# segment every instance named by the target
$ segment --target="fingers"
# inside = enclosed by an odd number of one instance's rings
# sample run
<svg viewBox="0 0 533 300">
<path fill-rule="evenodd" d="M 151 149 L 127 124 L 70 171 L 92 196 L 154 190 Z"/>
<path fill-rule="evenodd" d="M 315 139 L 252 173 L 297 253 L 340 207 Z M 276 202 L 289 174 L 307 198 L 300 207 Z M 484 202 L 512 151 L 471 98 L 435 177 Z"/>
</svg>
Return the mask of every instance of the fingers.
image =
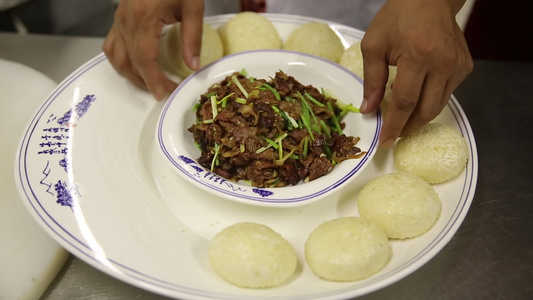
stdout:
<svg viewBox="0 0 533 300">
<path fill-rule="evenodd" d="M 116 30 L 115 26 L 114 24 L 106 38 L 102 47 L 102 48 L 108 59 L 111 63 L 116 72 L 126 78 L 139 88 L 143 89 L 147 89 L 146 85 L 143 79 L 133 71 L 130 58 L 124 42 L 122 37 Z"/>
<path fill-rule="evenodd" d="M 388 64 L 385 55 L 382 51 L 380 46 L 372 44 L 374 43 L 364 38 L 361 44 L 361 49 L 363 56 L 364 90 L 363 101 L 360 107 L 360 111 L 364 114 L 369 113 L 377 109 L 383 98 L 388 78 Z"/>
<path fill-rule="evenodd" d="M 410 60 L 398 60 L 397 76 L 394 84 L 394 88 L 390 105 L 382 127 L 380 138 L 380 144 L 385 147 L 390 147 L 400 135 L 411 116 L 417 107 L 423 86 L 424 86 L 426 73 L 424 64 L 415 62 Z M 441 99 L 439 96 L 439 103 Z"/>
<path fill-rule="evenodd" d="M 183 11 L 181 31 L 182 43 L 183 47 L 182 51 L 185 62 L 190 69 L 195 70 L 200 69 L 200 55 L 202 38 L 203 20 L 204 5 L 203 1 L 186 1 L 183 5 Z"/>
<path fill-rule="evenodd" d="M 154 21 L 150 20 L 147 26 L 142 26 L 135 33 L 132 46 L 132 62 L 134 69 L 136 69 L 140 77 L 144 79 L 147 88 L 157 100 L 161 99 L 167 94 L 173 91 L 177 84 L 168 79 L 161 68 L 158 62 L 160 34 L 163 24 L 158 24 Z"/>
</svg>

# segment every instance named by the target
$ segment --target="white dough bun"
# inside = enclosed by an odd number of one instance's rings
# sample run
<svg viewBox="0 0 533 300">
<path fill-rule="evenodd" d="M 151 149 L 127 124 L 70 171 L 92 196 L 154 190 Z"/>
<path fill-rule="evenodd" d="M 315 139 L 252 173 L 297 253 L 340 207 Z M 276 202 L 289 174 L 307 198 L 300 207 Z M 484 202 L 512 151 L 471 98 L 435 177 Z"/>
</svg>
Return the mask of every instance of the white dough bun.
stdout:
<svg viewBox="0 0 533 300">
<path fill-rule="evenodd" d="M 441 208 L 441 203 L 438 195 L 432 186 L 422 179 L 413 175 L 400 172 L 395 172 L 382 175 L 375 178 L 365 185 L 361 191 L 357 200 L 358 211 L 360 216 L 380 226 L 385 232 L 389 238 L 396 239 L 405 239 L 417 237 L 425 233 L 434 225 L 440 214 Z"/>
<path fill-rule="evenodd" d="M 429 123 L 418 130 L 398 140 L 393 149 L 394 164 L 397 170 L 403 172 L 415 175 L 422 178 L 431 184 L 441 183 L 449 180 L 460 174 L 466 166 L 469 156 L 469 150 L 465 139 L 460 133 L 448 125 L 437 123 Z"/>
<path fill-rule="evenodd" d="M 267 49 L 282 49 L 282 41 L 277 30 L 270 20 L 259 14 L 254 12 L 243 12 L 235 15 L 219 28 L 218 31 L 222 41 L 224 49 L 224 55 L 227 55 L 245 51 Z"/>
<path fill-rule="evenodd" d="M 314 273 L 321 278 L 331 281 L 354 281 L 366 278 L 381 270 L 388 262 L 392 255 L 392 250 L 385 232 L 378 226 L 358 217 L 342 217 L 336 219 L 330 220 L 317 227 L 309 236 L 305 245 L 305 257 L 308 264 Z"/>
<path fill-rule="evenodd" d="M 180 23 L 176 23 L 169 28 L 162 36 L 162 56 L 167 69 L 183 79 L 193 73 L 193 71 L 186 64 L 183 58 L 180 28 Z M 222 42 L 217 32 L 208 24 L 203 23 L 202 46 L 200 56 L 200 67 L 205 66 L 223 57 L 223 47 Z"/>
<path fill-rule="evenodd" d="M 294 51 L 300 52 L 317 56 L 327 59 L 334 62 L 338 62 L 344 50 L 344 47 L 340 39 L 337 35 L 327 24 L 318 22 L 310 22 L 312 23 L 307 23 L 300 26 L 293 31 L 286 40 L 284 44 L 284 49 Z"/>
<path fill-rule="evenodd" d="M 239 287 L 252 288 L 267 288 L 277 286 L 289 279 L 297 267 L 297 258 L 293 248 L 281 235 L 265 225 L 249 222 L 242 222 L 230 226 L 222 230 L 212 239 L 209 250 L 209 261 L 214 271 L 225 280 Z"/>
</svg>

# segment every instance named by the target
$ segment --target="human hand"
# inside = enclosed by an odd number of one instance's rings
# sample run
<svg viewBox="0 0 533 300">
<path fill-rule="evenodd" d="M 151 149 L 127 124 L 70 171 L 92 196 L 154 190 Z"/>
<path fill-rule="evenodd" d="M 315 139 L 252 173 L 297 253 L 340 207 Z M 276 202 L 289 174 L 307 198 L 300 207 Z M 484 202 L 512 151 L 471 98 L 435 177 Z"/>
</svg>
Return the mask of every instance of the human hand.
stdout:
<svg viewBox="0 0 533 300">
<path fill-rule="evenodd" d="M 463 4 L 465 0 L 389 0 L 378 13 L 370 25 L 361 43 L 364 68 L 364 99 L 360 109 L 362 113 L 369 113 L 375 110 L 382 101 L 388 76 L 388 65 L 397 66 L 397 74 L 393 85 L 391 102 L 381 130 L 380 144 L 389 148 L 399 136 L 406 135 L 432 120 L 442 111 L 454 90 L 473 69 L 473 63 L 463 34 L 455 20 L 455 15 Z"/>
<path fill-rule="evenodd" d="M 103 51 L 116 71 L 140 88 L 149 90 L 157 100 L 176 89 L 177 84 L 166 77 L 157 60 L 159 53 L 161 31 L 164 25 L 181 21 L 182 51 L 185 61 L 189 68 L 195 70 L 199 68 L 200 64 L 199 60 L 200 54 L 203 19 L 204 2 L 200 0 L 122 0 L 116 10 L 114 22 L 103 44 Z"/>
</svg>

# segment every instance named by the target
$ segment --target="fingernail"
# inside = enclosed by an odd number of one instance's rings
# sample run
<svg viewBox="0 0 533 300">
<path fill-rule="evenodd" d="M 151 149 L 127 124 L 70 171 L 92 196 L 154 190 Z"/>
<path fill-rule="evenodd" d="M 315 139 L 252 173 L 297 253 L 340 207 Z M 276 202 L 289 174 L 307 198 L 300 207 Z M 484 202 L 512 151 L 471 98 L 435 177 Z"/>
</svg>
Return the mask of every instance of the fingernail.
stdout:
<svg viewBox="0 0 533 300">
<path fill-rule="evenodd" d="M 366 109 L 368 105 L 368 101 L 367 99 L 363 99 L 362 104 L 360 106 L 360 108 L 359 108 L 362 113 L 365 113 L 366 111 Z"/>
<path fill-rule="evenodd" d="M 194 56 L 192 60 L 192 69 L 194 70 L 198 70 L 200 67 L 200 57 L 198 56 Z"/>
</svg>

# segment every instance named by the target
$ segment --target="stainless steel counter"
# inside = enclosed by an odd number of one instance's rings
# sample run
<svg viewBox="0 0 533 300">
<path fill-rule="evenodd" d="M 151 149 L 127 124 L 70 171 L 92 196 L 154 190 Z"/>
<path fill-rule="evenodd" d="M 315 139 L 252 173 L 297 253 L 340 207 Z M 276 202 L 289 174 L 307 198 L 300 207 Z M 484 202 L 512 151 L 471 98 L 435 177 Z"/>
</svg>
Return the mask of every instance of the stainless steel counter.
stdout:
<svg viewBox="0 0 533 300">
<path fill-rule="evenodd" d="M 533 161 L 532 157 L 533 141 L 533 63 L 475 61 L 475 70 L 455 92 L 471 124 L 476 139 L 479 156 L 479 177 L 475 197 L 469 212 L 461 227 L 446 247 L 424 266 L 409 276 L 390 286 L 360 298 L 362 299 L 533 299 L 533 201 Z M 25 64 L 43 73 L 58 82 L 62 80 L 82 64 L 99 53 L 103 39 L 36 35 L 22 36 L 0 32 L 0 57 Z M 164 299 L 159 296 L 124 283 L 97 270 L 72 255 L 41 299 Z"/>
</svg>

